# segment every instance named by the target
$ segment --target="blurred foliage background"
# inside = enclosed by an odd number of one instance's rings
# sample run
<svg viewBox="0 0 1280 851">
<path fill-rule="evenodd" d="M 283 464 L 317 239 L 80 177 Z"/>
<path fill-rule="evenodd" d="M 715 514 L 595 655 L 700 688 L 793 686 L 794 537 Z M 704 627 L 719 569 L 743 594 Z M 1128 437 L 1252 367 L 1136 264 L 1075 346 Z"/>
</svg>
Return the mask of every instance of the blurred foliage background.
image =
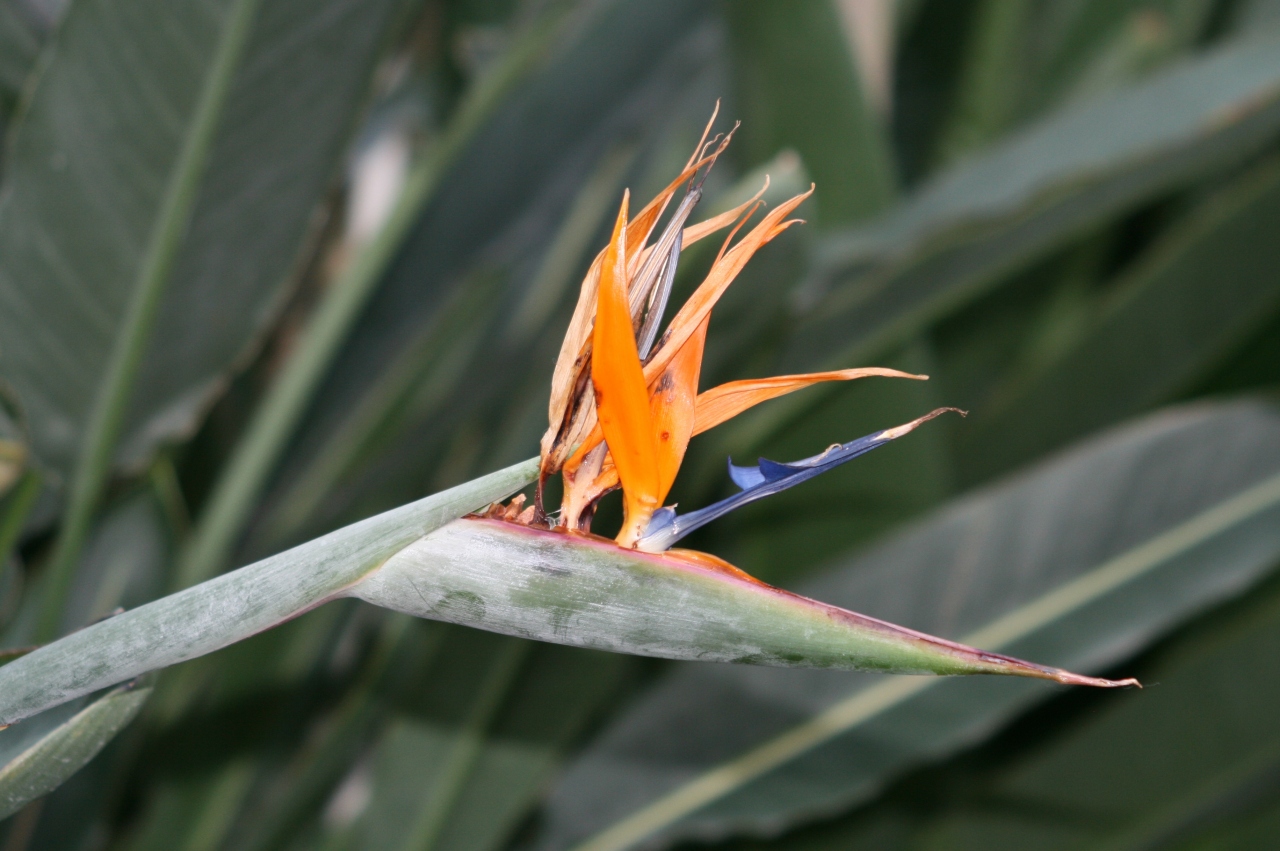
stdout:
<svg viewBox="0 0 1280 851">
<path fill-rule="evenodd" d="M 347 600 L 152 679 L 138 700 L 123 691 L 48 712 L 0 734 L 0 848 L 194 851 L 643 848 L 1274 848 L 1280 839 L 1280 411 L 1280 3 L 1269 0 L 211 0 L 0 0 L 0 626 L 4 656 L 337 527 L 535 454 L 552 365 L 584 270 L 603 241 L 622 188 L 646 199 L 679 169 L 719 97 L 722 129 L 743 126 L 708 181 L 702 215 L 730 207 L 772 176 L 771 200 L 816 182 L 806 219 L 757 256 L 714 314 L 703 386 L 734 378 L 865 364 L 929 373 L 929 383 L 872 381 L 803 391 L 695 441 L 674 499 L 694 507 L 726 493 L 725 457 L 791 459 L 951 404 L 968 410 L 808 485 L 743 510 L 690 541 L 771 582 L 906 625 L 1063 666 L 1143 678 L 1146 690 L 1089 694 L 1036 683 L 891 677 L 664 663 L 528 642 L 396 616 Z M 713 256 L 702 244 L 686 253 L 677 288 L 691 289 Z M 32 742 L 54 754 L 31 781 Z"/>
</svg>

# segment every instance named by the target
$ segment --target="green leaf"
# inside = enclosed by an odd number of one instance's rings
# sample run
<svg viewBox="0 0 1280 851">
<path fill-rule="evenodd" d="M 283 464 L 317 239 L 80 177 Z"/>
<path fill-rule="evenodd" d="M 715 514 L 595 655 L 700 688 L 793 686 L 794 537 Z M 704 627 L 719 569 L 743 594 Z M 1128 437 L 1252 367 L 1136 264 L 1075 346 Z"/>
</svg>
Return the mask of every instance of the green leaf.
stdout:
<svg viewBox="0 0 1280 851">
<path fill-rule="evenodd" d="M 538 466 L 534 459 L 349 526 L 249 566 L 87 627 L 0 668 L 0 723 L 10 723 L 76 697 L 162 667 L 209 653 L 286 621 L 335 597 L 406 545 L 459 516 L 507 496 L 532 480 Z"/>
<path fill-rule="evenodd" d="M 904 339 L 938 318 L 990 290 L 1005 274 L 1147 198 L 1249 155 L 1274 138 L 1280 126 L 1280 52 L 1274 39 L 1233 44 L 1166 70 L 1139 84 L 1066 107 L 934 180 L 880 221 L 833 237 L 820 248 L 815 273 L 796 295 L 804 315 L 792 336 L 783 371 L 795 371 L 821 364 L 856 364 Z"/>
<path fill-rule="evenodd" d="M 1156 243 L 1119 282 L 1097 317 L 1066 352 L 1017 386 L 1008 389 L 997 405 L 977 410 L 972 422 L 962 427 L 958 460 L 963 475 L 972 481 L 1005 470 L 1089 431 L 1169 400 L 1213 369 L 1280 310 L 1280 292 L 1275 285 L 1275 270 L 1280 264 L 1280 246 L 1274 237 L 1280 226 L 1280 163 L 1273 161 L 1248 172 L 1216 194 Z"/>
<path fill-rule="evenodd" d="M 15 440 L 0 438 L 0 498 L 3 498 L 21 477 L 27 461 L 28 452 L 25 443 Z"/>
<path fill-rule="evenodd" d="M 1271 407 L 1244 402 L 1161 413 L 1108 435 L 990 491 L 966 497 L 865 555 L 842 562 L 800 590 L 901 623 L 1038 660 L 1090 671 L 1115 664 L 1189 616 L 1254 584 L 1280 556 L 1280 417 Z M 766 834 L 864 800 L 905 769 L 980 740 L 1022 709 L 1051 695 L 1051 689 L 1022 680 L 885 678 L 796 671 L 689 666 L 672 674 L 612 722 L 569 771 L 549 800 L 538 849 L 580 848 L 594 851 L 747 833 Z"/>
<path fill-rule="evenodd" d="M 271 317 L 317 207 L 340 162 L 395 0 L 358 4 L 265 0 L 256 16 L 247 8 L 239 31 L 230 27 L 234 2 L 182 6 L 136 0 L 128 4 L 75 3 L 59 31 L 56 50 L 14 135 L 0 220 L 1 370 L 19 394 L 38 456 L 67 476 L 78 459 L 94 405 L 108 405 L 102 394 L 133 395 L 123 430 L 125 458 L 140 460 L 156 442 L 188 431 L 229 365 Z M 103 389 L 113 361 L 127 345 L 138 349 L 137 384 Z M 225 75 L 226 99 L 201 111 L 199 101 L 213 73 Z M 155 323 L 129 320 L 146 286 L 151 286 Z M 239 39 L 244 52 L 224 50 L 229 39 Z"/>
<path fill-rule="evenodd" d="M 429 329 L 455 334 L 443 321 L 477 283 L 492 283 L 502 291 L 468 329 L 483 329 L 489 341 L 456 383 L 457 392 L 438 399 L 425 398 L 425 416 L 409 417 L 390 435 L 378 435 L 376 463 L 346 476 L 336 494 L 306 495 L 335 501 L 307 529 L 324 529 L 411 498 L 426 481 L 443 488 L 491 466 L 507 464 L 532 452 L 545 422 L 546 388 L 568 317 L 554 310 L 533 336 L 514 319 L 534 269 L 526 262 L 518 274 L 507 274 L 510 266 L 534 257 L 552 241 L 562 212 L 624 132 L 649 141 L 649 126 L 662 127 L 673 104 L 692 86 L 698 125 L 675 167 L 683 164 L 720 92 L 705 86 L 718 54 L 710 4 L 655 0 L 644 3 L 586 4 L 570 18 L 572 38 L 559 45 L 547 64 L 521 81 L 458 157 L 413 226 L 316 396 L 304 429 L 287 456 L 267 505 L 296 513 L 297 491 L 313 466 L 341 465 L 341 456 L 373 435 L 356 433 L 361 418 L 375 430 L 386 420 L 380 394 L 403 401 L 393 390 L 397 378 L 418 368 L 428 371 L 437 348 L 424 338 Z M 281 531 L 297 534 L 294 517 L 287 524 L 270 517 L 251 533 L 249 550 L 260 554 L 279 545 Z M 506 440 L 498 433 L 531 424 L 531 433 Z M 567 300 L 570 311 L 577 289 L 571 286 Z"/>
<path fill-rule="evenodd" d="M 157 442 L 190 431 L 233 360 L 270 319 L 316 209 L 335 171 L 396 0 L 350 6 L 334 0 L 330 15 L 301 0 L 229 0 L 213 7 L 182 6 L 138 0 L 126 8 L 94 1 L 76 4 L 59 30 L 57 50 L 43 72 L 15 132 L 0 221 L 0 372 L 18 393 L 36 456 L 72 483 L 70 504 L 51 567 L 39 637 L 51 637 L 71 571 L 114 457 L 142 461 Z M 282 61 L 297 69 L 300 56 L 310 64 L 296 79 L 278 72 Z"/>
<path fill-rule="evenodd" d="M 418 216 L 430 201 L 441 179 L 503 101 L 504 95 L 529 68 L 542 61 L 564 22 L 566 6 L 555 4 L 534 22 L 494 68 L 469 90 L 435 148 L 410 170 L 397 201 L 377 234 L 351 260 L 329 285 L 296 350 L 261 401 L 215 487 L 179 570 L 179 584 L 187 586 L 215 574 L 223 567 L 263 489 L 308 408 L 317 389 Z"/>
<path fill-rule="evenodd" d="M 500 713 L 494 719 L 464 772 L 457 772 L 452 803 L 434 834 L 436 848 L 452 851 L 494 851 L 504 847 L 567 754 L 570 744 L 615 690 L 630 660 L 619 656 L 546 645 L 535 645 L 525 666 L 510 687 Z M 393 820 L 381 817 L 395 798 L 409 797 L 413 813 L 424 813 L 438 787 L 436 777 L 444 765 L 427 763 L 417 754 L 373 775 L 371 804 L 357 829 L 360 849 L 374 849 L 366 838 L 375 829 L 384 834 L 392 832 Z M 431 728 L 458 735 L 458 731 L 438 716 L 406 713 L 388 727 L 376 751 L 388 755 L 397 744 L 396 732 L 406 723 Z"/>
<path fill-rule="evenodd" d="M 0 4 L 0 116 L 6 114 L 17 100 L 35 64 L 48 27 L 47 22 L 40 20 L 38 11 L 23 0 L 3 0 Z"/>
<path fill-rule="evenodd" d="M 169 533 L 153 493 L 146 489 L 136 489 L 125 494 L 104 509 L 89 534 L 76 566 L 77 581 L 68 595 L 58 623 L 59 632 L 67 633 L 112 615 L 119 609 L 142 605 L 164 591 L 172 553 Z M 39 591 L 46 577 L 37 571 L 21 610 L 10 629 L 2 634 L 6 645 L 24 646 L 33 643 L 41 595 Z"/>
<path fill-rule="evenodd" d="M 38 716 L 0 733 L 0 819 L 10 816 L 27 803 L 53 790 L 87 763 L 125 726 L 136 716 L 151 693 L 150 687 L 123 686 L 114 690 L 72 714 L 55 710 Z"/>
<path fill-rule="evenodd" d="M 851 816 L 789 836 L 777 846 L 808 851 L 831 848 L 940 847 L 951 849 L 1100 849 L 1120 851 L 1147 849 L 1265 848 L 1274 842 L 1280 809 L 1274 779 L 1280 764 L 1280 732 L 1273 721 L 1280 711 L 1280 692 L 1276 678 L 1257 674 L 1268 669 L 1280 649 L 1280 598 L 1273 580 L 1250 598 L 1220 609 L 1165 643 L 1140 664 L 1144 678 L 1160 687 L 1110 700 L 1061 702 L 1018 722 L 1022 732 L 1034 731 L 1034 745 L 1019 746 L 1016 732 L 984 747 L 971 757 L 917 773 L 906 788 L 896 789 Z M 887 823 L 898 822 L 893 843 L 885 845 L 881 831 Z"/>
<path fill-rule="evenodd" d="M 967 41 L 964 66 L 961 72 L 954 115 L 942 141 L 942 157 L 952 160 L 1000 135 L 1015 117 L 1022 86 L 1026 85 L 1021 50 L 1025 44 L 1024 31 L 1033 6 L 1026 0 L 984 0 L 978 4 Z"/>
<path fill-rule="evenodd" d="M 879 122 L 866 97 L 833 0 L 793 0 L 785 5 L 763 0 L 739 0 L 727 7 L 738 108 L 742 119 L 740 156 L 753 165 L 762 163 L 784 148 L 794 148 L 801 156 L 811 176 L 820 188 L 815 200 L 820 222 L 829 226 L 863 218 L 882 211 L 895 197 L 897 181 L 891 152 Z"/>
</svg>

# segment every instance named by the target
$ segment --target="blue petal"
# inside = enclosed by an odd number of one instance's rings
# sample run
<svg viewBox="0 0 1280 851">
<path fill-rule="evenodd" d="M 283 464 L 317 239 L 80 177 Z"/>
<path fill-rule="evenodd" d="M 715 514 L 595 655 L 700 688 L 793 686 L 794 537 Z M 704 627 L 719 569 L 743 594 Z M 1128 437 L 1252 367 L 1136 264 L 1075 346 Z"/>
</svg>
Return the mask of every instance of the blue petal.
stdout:
<svg viewBox="0 0 1280 851">
<path fill-rule="evenodd" d="M 747 490 L 767 481 L 772 481 L 790 474 L 799 468 L 811 467 L 827 458 L 829 453 L 841 448 L 841 444 L 836 444 L 818 455 L 785 464 L 762 458 L 758 459 L 760 465 L 751 467 L 734 465 L 730 459 L 728 464 L 730 479 L 743 490 Z"/>
<path fill-rule="evenodd" d="M 679 516 L 669 507 L 656 512 L 645 534 L 637 544 L 637 549 L 649 552 L 663 552 L 692 531 L 745 504 L 785 490 L 823 473 L 906 434 L 922 423 L 952 408 L 942 408 L 903 426 L 875 433 L 841 445 L 836 445 L 817 455 L 786 464 L 760 459 L 759 467 L 741 467 L 729 463 L 729 476 L 743 490 L 736 494 L 704 508 Z"/>
<path fill-rule="evenodd" d="M 748 490 L 762 483 L 765 479 L 759 467 L 736 466 L 729 459 L 728 470 L 730 479 L 742 490 Z"/>
<path fill-rule="evenodd" d="M 758 469 L 762 475 L 764 481 L 772 482 L 785 478 L 810 467 L 802 464 L 787 464 L 775 462 L 760 457 Z"/>
</svg>

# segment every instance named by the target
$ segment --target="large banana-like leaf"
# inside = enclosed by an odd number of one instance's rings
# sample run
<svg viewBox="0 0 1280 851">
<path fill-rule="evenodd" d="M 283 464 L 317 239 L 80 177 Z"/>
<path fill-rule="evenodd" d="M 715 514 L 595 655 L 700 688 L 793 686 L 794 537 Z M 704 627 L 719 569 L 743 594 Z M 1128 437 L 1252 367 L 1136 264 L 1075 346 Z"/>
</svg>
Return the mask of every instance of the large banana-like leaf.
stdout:
<svg viewBox="0 0 1280 851">
<path fill-rule="evenodd" d="M 1280 229 L 1280 163 L 1271 161 L 1249 171 L 1200 205 L 1199 209 L 1152 246 L 1138 266 L 1116 284 L 1114 295 L 1103 303 L 1100 315 L 1059 358 L 1005 394 L 999 405 L 980 411 L 962 432 L 960 467 L 970 480 L 997 473 L 1090 430 L 1169 399 L 1208 372 L 1280 309 L 1280 290 L 1276 287 L 1275 270 L 1280 264 L 1280 245 L 1274 237 Z"/>
<path fill-rule="evenodd" d="M 764 0 L 746 0 L 727 7 L 738 108 L 743 122 L 740 145 L 749 161 L 762 162 L 784 148 L 793 148 L 802 156 L 811 177 L 822 189 L 814 204 L 823 225 L 834 225 L 880 213 L 896 196 L 898 178 L 884 131 L 864 91 L 836 4 L 823 0 L 800 0 L 784 6 Z"/>
<path fill-rule="evenodd" d="M 616 151 L 619 137 L 651 138 L 650 125 L 662 126 L 674 103 L 693 100 L 698 122 L 691 145 L 720 93 L 701 84 L 718 51 L 719 33 L 710 3 L 659 0 L 640 4 L 621 2 L 587 4 L 573 23 L 573 39 L 516 89 L 441 181 L 321 389 L 303 437 L 285 460 L 276 495 L 267 501 L 283 514 L 298 512 L 297 503 L 314 501 L 307 468 L 326 465 L 375 432 L 382 468 L 342 482 L 343 504 L 324 518 L 329 525 L 406 499 L 427 476 L 441 488 L 469 475 L 459 452 L 451 464 L 440 464 L 440 445 L 465 430 L 478 454 L 508 417 L 513 396 L 528 402 L 520 414 L 545 406 L 545 390 L 567 316 L 553 309 L 532 332 L 511 333 L 517 311 L 526 306 L 522 289 L 534 272 L 527 261 L 553 238 L 557 220 L 602 157 Z M 473 381 L 452 380 L 458 391 L 426 402 L 389 391 L 404 370 L 427 370 L 442 357 L 422 339 L 427 332 L 455 338 L 484 333 L 479 362 L 466 364 Z M 460 325 L 444 324 L 470 292 L 489 291 L 489 306 Z M 486 456 L 494 466 L 520 459 L 536 445 L 536 418 L 532 440 L 512 441 L 502 457 Z M 259 547 L 274 546 L 284 522 L 270 515 L 278 526 L 254 541 Z M 575 281 L 554 304 L 572 307 Z M 389 415 L 407 411 L 406 422 L 387 430 Z M 419 392 L 437 394 L 437 383 L 425 375 Z M 452 481 L 445 480 L 438 466 L 454 471 Z M 528 398 L 529 387 L 536 387 L 537 401 Z"/>
<path fill-rule="evenodd" d="M 860 851 L 908 847 L 935 847 L 966 851 L 1017 851 L 1021 849 L 1135 851 L 1140 849 L 1267 848 L 1274 844 L 1280 819 L 1275 780 L 1280 763 L 1280 732 L 1273 721 L 1280 712 L 1280 680 L 1257 674 L 1270 669 L 1280 649 L 1280 600 L 1274 580 L 1255 598 L 1227 606 L 1162 645 L 1139 665 L 1144 679 L 1160 687 L 1102 702 L 1086 700 L 1069 709 L 1053 705 L 1019 723 L 1022 731 L 1035 730 L 1035 746 L 1018 745 L 1017 733 L 982 748 L 974 759 L 953 762 L 920 773 L 911 780 L 911 791 L 898 790 L 848 817 L 798 832 L 777 843 L 742 843 L 756 851 L 772 847 L 810 851 L 856 848 Z M 925 808 L 911 805 L 922 797 L 934 798 Z M 963 795 L 948 795 L 945 789 L 964 789 Z"/>
<path fill-rule="evenodd" d="M 1236 403 L 1161 413 L 1089 444 L 993 490 L 968 497 L 868 554 L 845 561 L 801 590 L 893 620 L 1057 664 L 1097 669 L 1117 662 L 1190 615 L 1249 586 L 1273 567 L 1280 550 L 1280 415 L 1264 404 Z M 1012 681 L 870 678 L 795 671 L 698 666 L 675 672 L 615 720 L 569 771 L 549 801 L 538 848 L 617 849 L 664 844 L 678 838 L 767 833 L 862 800 L 904 769 L 982 738 L 1019 710 L 1052 694 L 1048 688 Z"/>
<path fill-rule="evenodd" d="M 137 715 L 151 693 L 151 687 L 122 686 L 81 707 L 78 702 L 65 705 L 0 733 L 0 819 L 7 818 L 30 801 L 53 790 L 92 759 L 115 735 Z"/>
<path fill-rule="evenodd" d="M 393 851 L 401 848 L 488 851 L 503 847 L 537 798 L 579 731 L 615 692 L 631 660 L 621 656 L 499 638 L 476 631 L 453 631 L 436 653 L 427 676 L 446 685 L 442 690 L 410 702 L 386 725 L 372 752 L 370 803 L 350 830 L 355 840 L 347 846 L 365 851 Z M 411 820 L 398 816 L 406 812 L 415 814 Z"/>
<path fill-rule="evenodd" d="M 362 3 L 227 0 L 201 5 L 134 0 L 121 4 L 90 1 L 74 5 L 58 31 L 57 45 L 13 134 L 0 225 L 0 372 L 18 393 L 38 457 L 67 477 L 95 439 L 100 457 L 113 454 L 109 420 L 119 420 L 125 458 L 139 460 L 158 441 L 187 431 L 230 364 L 271 317 L 317 208 L 338 166 L 397 0 Z"/>
<path fill-rule="evenodd" d="M 941 143 L 943 156 L 951 158 L 992 139 L 1017 122 L 1061 100 L 1077 99 L 1141 76 L 1205 36 L 1206 21 L 1216 8 L 1210 0 L 1149 0 L 1142 2 L 1083 3 L 1065 7 L 1047 4 L 988 2 L 980 3 L 970 30 L 953 113 Z"/>
<path fill-rule="evenodd" d="M 1274 38 L 1234 43 L 1185 61 L 1140 83 L 1066 107 L 936 178 L 882 220 L 829 239 L 816 258 L 817 269 L 797 295 L 807 317 L 797 331 L 785 360 L 792 365 L 854 360 L 899 340 L 994 285 L 1000 275 L 1144 199 L 1258 150 L 1280 130 L 1280 51 Z"/>
<path fill-rule="evenodd" d="M 5 118 L 18 99 L 30 73 L 35 66 L 37 56 L 51 22 L 44 20 L 40 10 L 23 0 L 4 0 L 0 5 L 0 123 Z"/>
</svg>

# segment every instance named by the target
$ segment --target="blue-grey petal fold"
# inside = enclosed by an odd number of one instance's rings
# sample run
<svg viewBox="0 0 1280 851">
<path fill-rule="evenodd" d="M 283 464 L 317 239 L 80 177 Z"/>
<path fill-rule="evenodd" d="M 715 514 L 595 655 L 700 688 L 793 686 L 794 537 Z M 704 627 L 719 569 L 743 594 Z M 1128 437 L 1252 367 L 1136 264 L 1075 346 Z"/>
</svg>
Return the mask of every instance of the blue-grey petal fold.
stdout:
<svg viewBox="0 0 1280 851">
<path fill-rule="evenodd" d="M 656 511 L 645 533 L 635 547 L 644 552 L 663 552 L 692 531 L 748 503 L 785 490 L 817 476 L 908 433 L 921 424 L 953 408 L 941 408 L 905 425 L 871 434 L 847 443 L 834 445 L 818 455 L 788 463 L 780 463 L 761 458 L 755 467 L 739 466 L 729 462 L 729 476 L 742 490 L 738 493 L 704 508 L 681 515 L 668 507 Z"/>
</svg>

